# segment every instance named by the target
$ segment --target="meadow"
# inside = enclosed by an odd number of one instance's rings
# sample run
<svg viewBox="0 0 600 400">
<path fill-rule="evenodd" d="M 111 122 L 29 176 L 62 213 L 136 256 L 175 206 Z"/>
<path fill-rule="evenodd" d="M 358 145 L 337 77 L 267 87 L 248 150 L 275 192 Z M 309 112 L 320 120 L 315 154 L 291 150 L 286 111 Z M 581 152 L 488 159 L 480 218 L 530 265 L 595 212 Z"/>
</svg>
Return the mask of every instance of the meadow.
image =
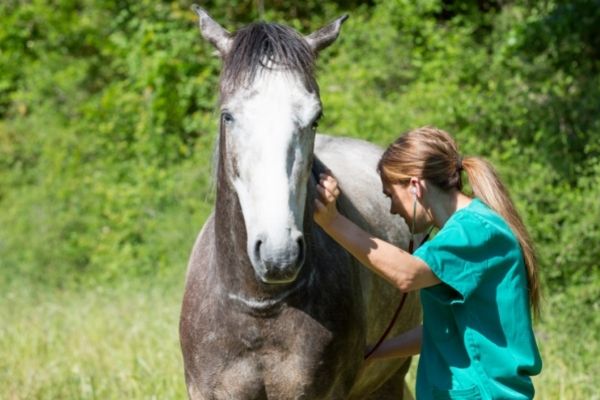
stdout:
<svg viewBox="0 0 600 400">
<path fill-rule="evenodd" d="M 84 290 L 64 290 L 18 286 L 3 290 L 3 300 L 0 306 L 0 398 L 10 400 L 43 399 L 186 399 L 184 378 L 177 331 L 179 311 L 183 288 L 181 283 L 139 282 Z M 573 292 L 554 296 L 547 302 L 544 321 L 537 324 L 535 328 L 544 363 L 543 371 L 534 380 L 538 398 L 552 400 L 599 398 L 596 380 L 600 373 L 598 358 L 600 351 L 597 337 L 600 327 L 599 312 L 585 311 L 564 300 Z M 407 379 L 414 394 L 414 379 L 417 361 L 414 359 Z"/>
<path fill-rule="evenodd" d="M 188 253 L 215 200 L 210 168 L 217 124 L 219 62 L 210 46 L 201 40 L 189 1 L 119 0 L 57 0 L 52 2 L 11 0 L 0 3 L 0 399 L 177 399 L 186 398 L 177 328 Z M 325 112 L 319 131 L 359 138 L 384 146 L 407 129 L 434 124 L 454 134 L 464 155 L 480 155 L 492 161 L 509 189 L 537 247 L 544 294 L 542 317 L 534 326 L 544 362 L 543 372 L 534 379 L 539 399 L 600 399 L 600 391 L 594 381 L 600 374 L 600 111 L 600 0 L 499 1 L 389 0 L 288 1 L 214 0 L 201 3 L 231 31 L 259 18 L 285 23 L 306 34 L 344 13 L 351 14 L 337 42 L 319 56 L 316 71 Z M 414 362 L 409 381 L 414 384 Z"/>
</svg>

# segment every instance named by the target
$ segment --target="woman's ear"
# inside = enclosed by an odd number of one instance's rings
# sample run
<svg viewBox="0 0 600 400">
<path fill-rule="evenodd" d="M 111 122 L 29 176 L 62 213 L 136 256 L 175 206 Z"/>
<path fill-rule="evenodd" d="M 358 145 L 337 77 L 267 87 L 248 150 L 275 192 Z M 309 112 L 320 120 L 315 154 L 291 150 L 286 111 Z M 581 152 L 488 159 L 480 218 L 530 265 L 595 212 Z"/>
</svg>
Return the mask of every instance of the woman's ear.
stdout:
<svg viewBox="0 0 600 400">
<path fill-rule="evenodd" d="M 421 195 L 420 190 L 420 185 L 419 178 L 415 177 L 411 177 L 410 180 L 409 184 L 410 186 L 410 191 L 413 195 L 418 196 L 420 196 Z"/>
</svg>

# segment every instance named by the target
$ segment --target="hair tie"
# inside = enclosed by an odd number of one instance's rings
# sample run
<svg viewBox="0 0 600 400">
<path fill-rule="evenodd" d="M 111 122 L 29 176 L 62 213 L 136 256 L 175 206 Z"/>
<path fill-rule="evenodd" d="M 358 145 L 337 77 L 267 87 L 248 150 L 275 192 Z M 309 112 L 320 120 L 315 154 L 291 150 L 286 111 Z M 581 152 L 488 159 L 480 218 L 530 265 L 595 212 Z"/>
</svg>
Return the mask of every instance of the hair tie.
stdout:
<svg viewBox="0 0 600 400">
<path fill-rule="evenodd" d="M 457 171 L 460 172 L 463 170 L 463 157 L 460 155 L 457 156 L 457 162 L 456 160 L 457 166 Z"/>
</svg>

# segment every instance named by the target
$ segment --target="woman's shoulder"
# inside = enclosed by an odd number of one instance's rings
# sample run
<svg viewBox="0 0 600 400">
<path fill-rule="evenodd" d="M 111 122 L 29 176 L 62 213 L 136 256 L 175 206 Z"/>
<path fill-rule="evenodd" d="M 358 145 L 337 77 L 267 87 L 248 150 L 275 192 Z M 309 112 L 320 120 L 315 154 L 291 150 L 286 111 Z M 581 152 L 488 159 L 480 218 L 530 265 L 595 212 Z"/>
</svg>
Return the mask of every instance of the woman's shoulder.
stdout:
<svg viewBox="0 0 600 400">
<path fill-rule="evenodd" d="M 518 241 L 512 230 L 503 217 L 478 198 L 474 198 L 469 205 L 457 211 L 449 221 L 450 225 L 448 228 L 453 230 L 460 231 L 466 236 L 482 244 L 491 245 L 518 247 Z"/>
<path fill-rule="evenodd" d="M 481 230 L 486 230 L 490 228 L 490 224 L 489 220 L 494 218 L 493 214 L 490 213 L 491 209 L 484 204 L 481 200 L 474 198 L 468 205 L 456 211 L 446 222 L 440 231 L 440 233 L 446 232 L 450 233 L 454 233 L 462 231 L 466 233 L 472 232 L 471 233 Z"/>
<path fill-rule="evenodd" d="M 456 211 L 448 221 L 451 225 L 466 225 L 470 227 L 485 229 L 503 229 L 508 228 L 508 225 L 504 219 L 494 210 L 481 200 L 478 198 L 474 198 L 468 205 Z"/>
</svg>

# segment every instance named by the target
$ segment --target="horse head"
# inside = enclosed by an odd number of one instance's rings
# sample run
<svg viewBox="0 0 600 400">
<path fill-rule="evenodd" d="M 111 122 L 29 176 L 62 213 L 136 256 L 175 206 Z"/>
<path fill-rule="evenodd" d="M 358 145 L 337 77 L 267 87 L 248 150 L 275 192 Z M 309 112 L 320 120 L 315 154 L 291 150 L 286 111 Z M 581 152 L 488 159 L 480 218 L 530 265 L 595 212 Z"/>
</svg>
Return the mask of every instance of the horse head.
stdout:
<svg viewBox="0 0 600 400">
<path fill-rule="evenodd" d="M 288 284 L 295 281 L 304 262 L 306 250 L 303 234 L 303 224 L 316 129 L 322 110 L 318 87 L 314 75 L 314 62 L 318 52 L 334 42 L 346 17 L 341 18 L 305 37 L 290 28 L 281 25 L 261 22 L 249 25 L 232 34 L 216 22 L 201 7 L 193 6 L 194 11 L 198 14 L 201 35 L 215 47 L 224 62 L 220 85 L 221 92 L 220 109 L 221 114 L 219 142 L 220 152 L 225 155 L 219 164 L 219 179 L 225 179 L 238 198 L 246 230 L 246 250 L 256 276 L 265 284 Z"/>
</svg>

